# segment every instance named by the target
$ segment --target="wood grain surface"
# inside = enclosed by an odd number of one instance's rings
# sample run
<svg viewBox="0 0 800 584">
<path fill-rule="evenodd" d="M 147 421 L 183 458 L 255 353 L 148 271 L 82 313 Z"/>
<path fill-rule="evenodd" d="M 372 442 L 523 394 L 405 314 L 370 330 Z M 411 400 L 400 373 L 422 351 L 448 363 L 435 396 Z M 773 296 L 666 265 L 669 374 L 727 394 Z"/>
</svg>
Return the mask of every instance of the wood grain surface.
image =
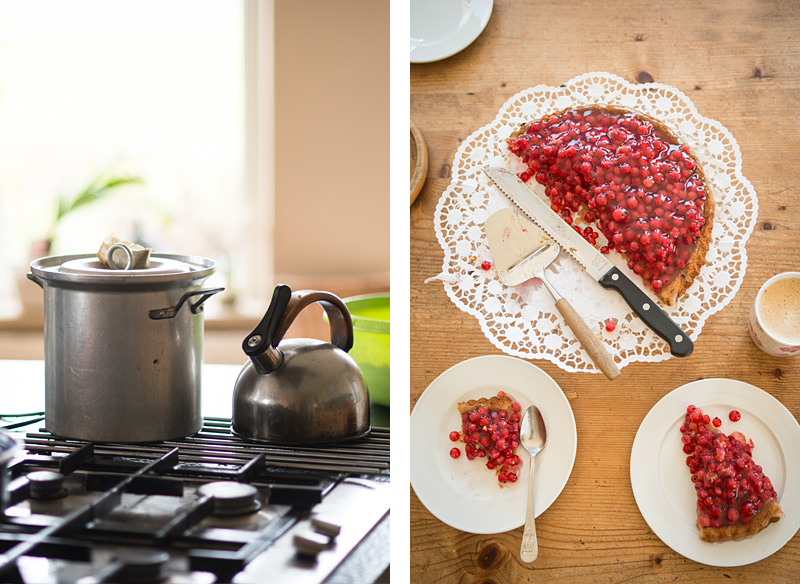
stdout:
<svg viewBox="0 0 800 584">
<path fill-rule="evenodd" d="M 641 419 L 663 395 L 684 384 L 701 378 L 728 377 L 757 385 L 782 402 L 796 418 L 800 416 L 800 357 L 781 359 L 762 354 L 750 340 L 745 320 L 760 283 L 780 271 L 800 270 L 800 25 L 800 3 L 750 0 L 725 2 L 674 1 L 667 3 L 636 1 L 575 2 L 495 0 L 493 14 L 483 34 L 462 52 L 436 63 L 411 65 L 411 117 L 423 135 L 428 148 L 429 168 L 426 183 L 410 211 L 411 341 L 410 408 L 435 377 L 463 359 L 500 352 L 484 337 L 475 319 L 453 306 L 439 283 L 424 283 L 442 270 L 443 254 L 434 234 L 434 206 L 450 181 L 450 166 L 458 146 L 474 131 L 491 122 L 504 102 L 520 90 L 540 84 L 559 85 L 582 73 L 607 70 L 633 82 L 661 82 L 685 91 L 701 115 L 719 121 L 734 135 L 742 151 L 743 172 L 758 192 L 759 214 L 755 230 L 747 244 L 748 264 L 742 287 L 728 306 L 707 320 L 690 358 L 628 365 L 613 383 L 600 374 L 567 373 L 547 361 L 533 361 L 552 376 L 569 397 L 577 425 L 578 447 L 574 470 L 559 499 L 537 519 L 540 558 L 530 566 L 519 561 L 522 529 L 490 536 L 462 533 L 438 521 L 411 492 L 411 582 L 505 583 L 510 582 L 798 582 L 800 578 L 800 534 L 774 555 L 747 567 L 715 568 L 691 561 L 671 550 L 649 529 L 633 499 L 629 473 L 630 450 Z M 800 501 L 784 500 L 783 506 L 800 505 Z"/>
</svg>

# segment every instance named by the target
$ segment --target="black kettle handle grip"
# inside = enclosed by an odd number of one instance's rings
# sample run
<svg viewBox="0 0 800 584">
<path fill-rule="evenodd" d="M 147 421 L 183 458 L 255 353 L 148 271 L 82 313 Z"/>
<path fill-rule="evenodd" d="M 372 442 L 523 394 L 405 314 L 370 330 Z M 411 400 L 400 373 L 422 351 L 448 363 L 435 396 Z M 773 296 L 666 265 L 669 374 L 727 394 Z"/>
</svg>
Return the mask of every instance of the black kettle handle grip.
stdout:
<svg viewBox="0 0 800 584">
<path fill-rule="evenodd" d="M 299 313 L 311 303 L 318 302 L 327 314 L 330 324 L 331 343 L 346 352 L 352 348 L 354 339 L 351 315 L 346 306 L 340 298 L 331 293 L 311 290 L 291 291 L 288 285 L 278 285 L 274 290 L 272 300 L 265 315 L 256 327 L 243 341 L 242 348 L 248 357 L 256 357 L 266 352 L 270 347 L 276 348 Z"/>
<path fill-rule="evenodd" d="M 292 296 L 292 292 L 289 286 L 281 284 L 275 288 L 271 302 L 263 318 L 250 334 L 243 340 L 242 347 L 245 354 L 251 357 L 260 355 L 268 350 L 270 346 L 276 347 L 285 332 L 276 339 L 275 334 L 277 328 L 283 318 Z"/>
</svg>

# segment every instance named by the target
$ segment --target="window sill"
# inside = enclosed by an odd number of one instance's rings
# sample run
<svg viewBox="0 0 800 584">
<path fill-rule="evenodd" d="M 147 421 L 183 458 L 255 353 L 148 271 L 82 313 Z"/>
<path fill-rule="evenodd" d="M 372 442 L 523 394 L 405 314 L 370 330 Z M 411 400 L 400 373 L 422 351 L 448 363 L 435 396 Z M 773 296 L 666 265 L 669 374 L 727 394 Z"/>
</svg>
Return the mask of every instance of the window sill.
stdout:
<svg viewBox="0 0 800 584">
<path fill-rule="evenodd" d="M 241 363 L 244 359 L 240 343 L 261 319 L 269 304 L 269 298 L 259 299 L 251 299 L 234 308 L 209 301 L 204 316 L 205 342 L 205 362 L 210 363 Z M 31 359 L 43 359 L 44 314 L 42 310 L 24 312 L 16 298 L 0 305 L 0 358 Z M 275 281 L 287 284 L 294 290 L 308 289 L 329 291 L 342 298 L 358 295 L 389 292 L 389 274 L 382 272 L 343 277 L 331 276 L 301 276 L 285 274 L 276 276 Z M 329 327 L 322 317 L 323 311 L 319 305 L 313 305 L 304 310 L 295 320 L 287 333 L 286 338 L 308 338 L 329 339 Z"/>
</svg>

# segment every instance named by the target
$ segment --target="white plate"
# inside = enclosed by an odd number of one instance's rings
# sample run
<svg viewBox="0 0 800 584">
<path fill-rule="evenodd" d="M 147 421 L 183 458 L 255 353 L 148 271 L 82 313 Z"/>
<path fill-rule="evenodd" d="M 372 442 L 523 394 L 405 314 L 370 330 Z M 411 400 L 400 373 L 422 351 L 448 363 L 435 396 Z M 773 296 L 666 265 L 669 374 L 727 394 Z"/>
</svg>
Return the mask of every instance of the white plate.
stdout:
<svg viewBox="0 0 800 584">
<path fill-rule="evenodd" d="M 457 402 L 495 395 L 501 389 L 519 402 L 523 412 L 529 405 L 536 405 L 542 413 L 547 429 L 547 445 L 535 458 L 534 510 L 536 517 L 546 510 L 560 494 L 570 475 L 576 455 L 577 437 L 573 413 L 565 395 L 552 378 L 536 366 L 515 357 L 492 355 L 466 360 L 450 368 L 434 380 L 420 397 L 412 413 L 410 422 L 411 444 L 411 484 L 420 500 L 434 516 L 454 528 L 475 534 L 494 534 L 516 529 L 524 524 L 527 499 L 529 457 L 522 446 L 517 449 L 523 464 L 518 482 L 500 487 L 494 473 L 478 460 L 469 461 L 464 454 L 463 442 L 454 443 L 449 440 L 449 431 L 461 429 L 461 417 L 457 409 Z M 455 445 L 462 450 L 461 458 L 453 459 L 448 454 Z"/>
<path fill-rule="evenodd" d="M 493 0 L 411 0 L 410 25 L 410 62 L 415 63 L 424 63 L 444 59 L 464 49 L 481 34 L 489 20 L 493 6 Z"/>
<path fill-rule="evenodd" d="M 780 549 L 796 534 L 800 524 L 800 426 L 790 412 L 771 395 L 752 385 L 731 379 L 704 379 L 681 386 L 662 398 L 644 418 L 634 440 L 631 457 L 631 480 L 635 499 L 644 518 L 652 530 L 666 545 L 687 558 L 711 566 L 728 567 L 746 565 L 767 557 Z M 754 441 L 753 457 L 773 483 L 786 517 L 749 539 L 719 543 L 701 542 L 696 524 L 696 493 L 685 461 L 679 429 L 684 420 L 686 408 L 692 404 L 702 409 L 705 414 L 722 419 L 721 431 L 728 433 L 738 431 Z M 742 414 L 739 422 L 730 422 L 728 413 L 735 409 Z"/>
</svg>

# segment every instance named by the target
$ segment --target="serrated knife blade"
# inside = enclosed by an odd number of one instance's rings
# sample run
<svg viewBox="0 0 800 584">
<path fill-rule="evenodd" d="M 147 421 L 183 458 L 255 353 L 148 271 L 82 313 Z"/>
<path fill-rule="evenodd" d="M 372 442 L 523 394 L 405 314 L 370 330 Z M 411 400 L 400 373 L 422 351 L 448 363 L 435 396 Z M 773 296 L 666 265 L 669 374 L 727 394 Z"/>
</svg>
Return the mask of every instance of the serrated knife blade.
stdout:
<svg viewBox="0 0 800 584">
<path fill-rule="evenodd" d="M 513 173 L 503 167 L 488 167 L 484 171 L 506 196 L 585 269 L 589 275 L 605 288 L 613 289 L 620 294 L 639 317 L 669 345 L 671 354 L 680 357 L 687 357 L 693 352 L 693 343 L 689 337 L 661 308 L 610 261 L 551 209 L 544 193 L 537 194 Z M 536 183 L 533 188 L 542 187 Z"/>
</svg>

